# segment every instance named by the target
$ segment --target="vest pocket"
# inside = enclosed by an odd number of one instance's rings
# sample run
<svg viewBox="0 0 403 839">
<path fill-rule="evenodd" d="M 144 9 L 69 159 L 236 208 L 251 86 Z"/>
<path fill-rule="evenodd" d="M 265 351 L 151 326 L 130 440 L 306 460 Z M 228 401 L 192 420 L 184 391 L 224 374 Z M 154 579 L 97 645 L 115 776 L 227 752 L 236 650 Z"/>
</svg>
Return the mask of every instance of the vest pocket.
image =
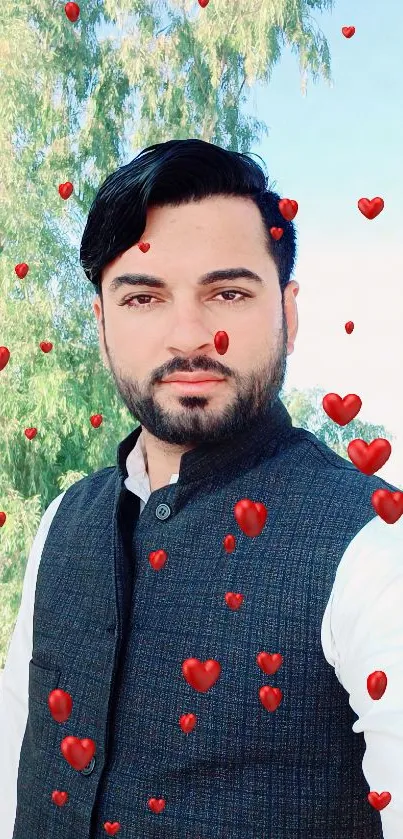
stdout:
<svg viewBox="0 0 403 839">
<path fill-rule="evenodd" d="M 47 749 L 47 738 L 46 734 L 50 732 L 51 727 L 59 725 L 54 720 L 50 712 L 48 704 L 48 697 L 50 692 L 58 687 L 61 671 L 54 669 L 48 669 L 35 663 L 31 659 L 29 663 L 29 691 L 28 689 L 29 702 L 28 725 L 33 744 L 38 748 Z"/>
</svg>

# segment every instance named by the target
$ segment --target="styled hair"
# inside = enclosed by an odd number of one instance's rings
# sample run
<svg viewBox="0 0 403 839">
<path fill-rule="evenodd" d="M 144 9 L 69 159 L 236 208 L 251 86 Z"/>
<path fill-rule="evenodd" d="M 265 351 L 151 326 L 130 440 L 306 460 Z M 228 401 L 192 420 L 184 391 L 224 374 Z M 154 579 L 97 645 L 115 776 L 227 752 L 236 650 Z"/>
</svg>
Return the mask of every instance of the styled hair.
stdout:
<svg viewBox="0 0 403 839">
<path fill-rule="evenodd" d="M 131 161 L 108 176 L 101 186 L 91 206 L 82 238 L 80 250 L 80 263 L 87 277 L 95 287 L 103 308 L 102 287 L 102 270 L 113 259 L 140 241 L 146 226 L 147 208 L 180 205 L 214 196 L 244 196 L 253 200 L 261 213 L 267 250 L 276 264 L 282 296 L 294 268 L 296 255 L 296 231 L 293 223 L 284 219 L 279 210 L 280 196 L 269 189 L 267 177 L 262 168 L 245 153 L 234 152 L 199 139 L 172 140 L 147 147 Z M 277 242 L 270 234 L 270 227 L 280 227 L 285 231 Z"/>
</svg>

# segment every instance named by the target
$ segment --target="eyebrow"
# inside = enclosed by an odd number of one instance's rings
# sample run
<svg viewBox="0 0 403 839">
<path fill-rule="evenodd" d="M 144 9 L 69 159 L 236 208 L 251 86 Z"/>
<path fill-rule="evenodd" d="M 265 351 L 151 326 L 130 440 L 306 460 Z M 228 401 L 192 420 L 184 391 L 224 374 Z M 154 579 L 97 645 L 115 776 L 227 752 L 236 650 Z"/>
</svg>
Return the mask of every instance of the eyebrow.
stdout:
<svg viewBox="0 0 403 839">
<path fill-rule="evenodd" d="M 201 276 L 198 280 L 197 284 L 201 286 L 205 286 L 215 282 L 233 280 L 241 277 L 245 279 L 256 283 L 263 284 L 262 278 L 254 272 L 244 267 L 239 267 L 212 271 Z M 114 278 L 109 287 L 109 292 L 113 294 L 124 285 L 136 286 L 137 285 L 142 285 L 154 288 L 166 288 L 167 284 L 163 279 L 147 274 L 141 274 L 125 273 Z"/>
</svg>

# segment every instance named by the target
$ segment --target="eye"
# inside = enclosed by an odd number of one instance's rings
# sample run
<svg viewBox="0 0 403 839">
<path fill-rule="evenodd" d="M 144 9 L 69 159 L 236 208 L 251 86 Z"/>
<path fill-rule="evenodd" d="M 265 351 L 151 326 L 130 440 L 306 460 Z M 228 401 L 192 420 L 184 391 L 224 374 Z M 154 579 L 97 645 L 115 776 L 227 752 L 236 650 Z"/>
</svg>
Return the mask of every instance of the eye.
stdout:
<svg viewBox="0 0 403 839">
<path fill-rule="evenodd" d="M 126 306 L 131 309 L 149 309 L 156 305 L 157 300 L 150 295 L 142 294 L 135 294 L 123 299 L 119 304 L 119 306 Z M 219 301 L 219 303 L 234 304 L 245 302 L 251 296 L 234 288 L 230 290 L 225 290 L 217 293 L 216 297 L 223 295 L 233 294 L 240 295 L 240 299 Z M 145 299 L 152 300 L 154 299 L 154 302 L 142 303 L 140 301 Z M 136 301 L 136 305 L 129 305 L 132 301 Z"/>
</svg>

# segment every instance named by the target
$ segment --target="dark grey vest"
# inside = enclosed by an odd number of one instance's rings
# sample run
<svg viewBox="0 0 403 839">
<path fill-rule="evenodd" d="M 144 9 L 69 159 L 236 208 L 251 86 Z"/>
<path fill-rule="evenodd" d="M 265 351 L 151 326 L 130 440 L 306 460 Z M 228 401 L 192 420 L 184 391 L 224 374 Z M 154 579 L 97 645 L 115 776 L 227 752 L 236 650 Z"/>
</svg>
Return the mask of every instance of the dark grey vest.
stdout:
<svg viewBox="0 0 403 839">
<path fill-rule="evenodd" d="M 364 475 L 305 430 L 296 428 L 280 400 L 246 432 L 220 446 L 204 445 L 182 455 L 179 481 L 154 491 L 139 518 L 139 499 L 124 486 L 127 456 L 141 432 L 141 425 L 118 446 L 117 466 L 104 469 L 76 483 L 66 493 L 53 520 L 43 550 L 36 587 L 32 660 L 29 671 L 29 713 L 19 763 L 17 811 L 13 839 L 105 839 L 104 822 L 120 822 L 119 839 L 382 839 L 381 817 L 367 801 L 368 787 L 362 771 L 364 736 L 351 731 L 357 717 L 349 705 L 349 697 L 322 653 L 321 624 L 340 560 L 353 537 L 376 515 L 369 498 L 376 488 L 398 489 L 378 478 Z M 219 660 L 222 675 L 207 692 L 197 691 L 184 680 L 181 664 L 187 658 Z M 235 520 L 234 505 L 244 497 L 264 503 L 269 513 L 261 535 L 246 537 Z M 60 742 L 69 735 L 96 741 L 96 755 L 85 770 L 74 770 L 60 752 Z M 66 723 L 55 722 L 47 706 L 47 696 L 56 687 L 72 694 L 73 711 Z M 255 662 L 258 652 L 282 653 L 283 664 L 275 675 L 266 675 Z M 282 689 L 284 699 L 275 711 L 265 710 L 258 696 L 263 684 Z M 168 553 L 166 565 L 156 572 L 149 562 L 149 553 L 161 549 Z M 197 716 L 196 728 L 185 734 L 179 724 L 180 715 L 190 713 Z M 231 609 L 223 599 L 227 592 L 241 593 L 245 599 L 239 609 Z M 54 789 L 68 792 L 68 803 L 58 807 L 50 798 Z M 227 554 L 222 543 L 227 533 L 236 536 L 236 550 Z M 147 805 L 150 798 L 165 799 L 165 809 L 156 813 Z"/>
</svg>

